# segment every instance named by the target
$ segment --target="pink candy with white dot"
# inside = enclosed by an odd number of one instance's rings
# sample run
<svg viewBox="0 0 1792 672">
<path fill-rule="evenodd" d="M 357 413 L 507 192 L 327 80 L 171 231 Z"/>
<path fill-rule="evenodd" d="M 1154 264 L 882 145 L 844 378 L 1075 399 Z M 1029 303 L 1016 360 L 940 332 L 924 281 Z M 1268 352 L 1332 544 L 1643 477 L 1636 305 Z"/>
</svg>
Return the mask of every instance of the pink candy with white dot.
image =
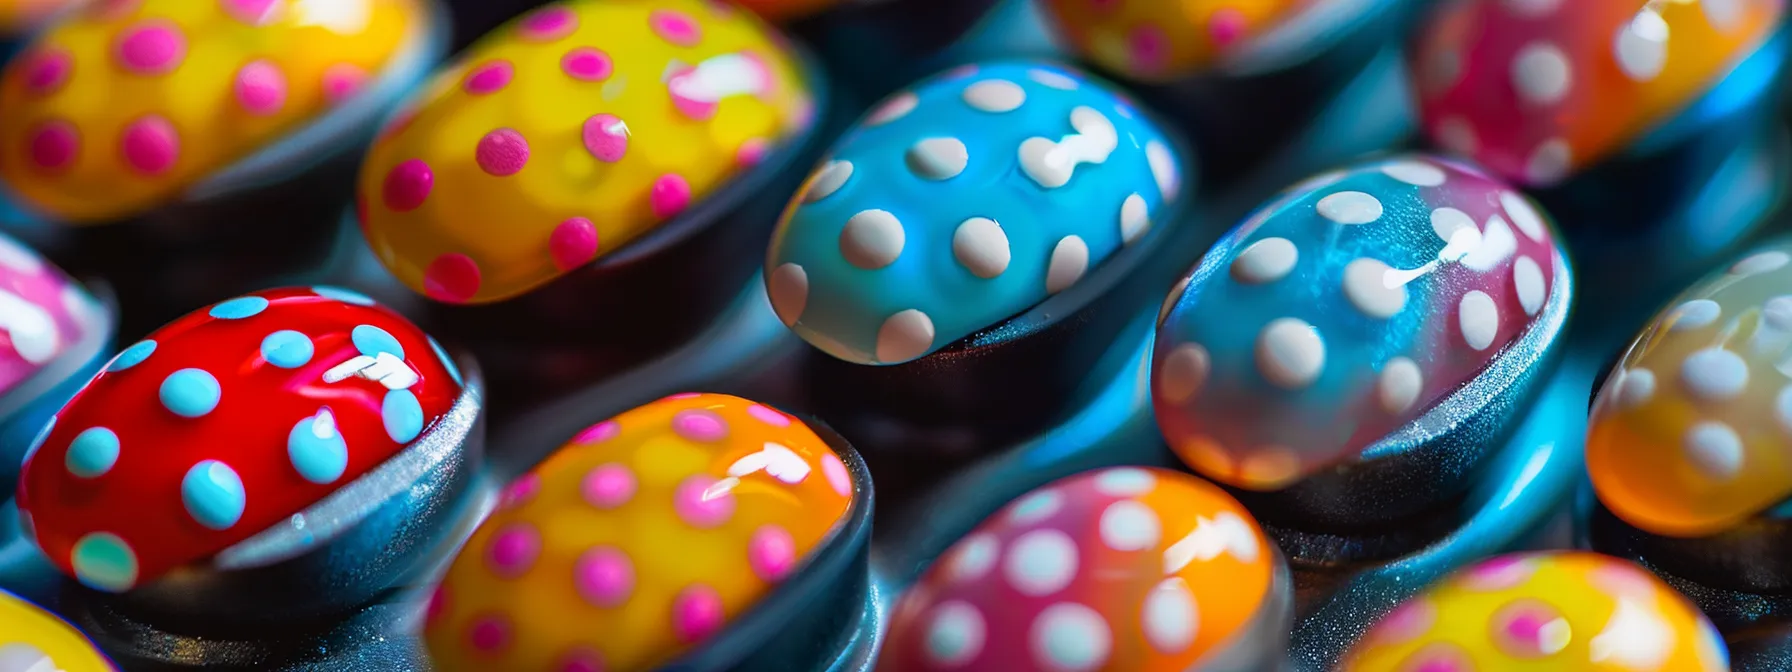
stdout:
<svg viewBox="0 0 1792 672">
<path fill-rule="evenodd" d="M 54 360 L 103 327 L 101 309 L 83 288 L 28 248 L 0 233 L 0 398 L 31 378 Z"/>
</svg>

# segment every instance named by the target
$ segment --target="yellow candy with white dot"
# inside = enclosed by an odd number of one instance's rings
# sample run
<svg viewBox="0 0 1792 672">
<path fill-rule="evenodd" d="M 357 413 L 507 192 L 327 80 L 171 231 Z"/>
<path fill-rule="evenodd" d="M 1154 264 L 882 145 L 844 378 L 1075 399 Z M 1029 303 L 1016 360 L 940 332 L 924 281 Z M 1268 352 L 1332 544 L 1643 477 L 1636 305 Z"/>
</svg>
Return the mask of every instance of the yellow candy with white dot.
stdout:
<svg viewBox="0 0 1792 672">
<path fill-rule="evenodd" d="M 58 672 L 113 672 L 116 668 L 101 655 L 87 638 L 67 623 L 30 603 L 0 590 L 0 670 L 22 670 L 32 672 L 47 670 Z"/>
</svg>

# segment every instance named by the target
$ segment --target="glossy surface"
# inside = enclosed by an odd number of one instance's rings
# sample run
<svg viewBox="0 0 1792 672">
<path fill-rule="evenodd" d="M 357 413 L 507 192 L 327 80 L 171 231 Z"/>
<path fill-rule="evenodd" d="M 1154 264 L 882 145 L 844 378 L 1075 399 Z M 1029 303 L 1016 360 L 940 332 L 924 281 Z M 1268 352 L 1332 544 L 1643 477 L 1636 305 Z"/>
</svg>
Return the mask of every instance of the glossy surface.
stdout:
<svg viewBox="0 0 1792 672">
<path fill-rule="evenodd" d="M 59 357 L 68 353 L 97 330 L 105 328 L 101 308 L 84 288 L 36 253 L 10 237 L 0 233 L 0 399 L 29 380 Z"/>
<path fill-rule="evenodd" d="M 0 178 L 30 205 L 57 219 L 75 222 L 104 221 L 134 214 L 171 200 L 201 180 L 349 99 L 421 29 L 419 0 L 346 0 L 330 2 L 284 0 L 146 0 L 102 2 L 41 36 L 8 65 L 0 89 Z"/>
<path fill-rule="evenodd" d="M 1626 561 L 1587 552 L 1547 552 L 1496 557 L 1460 572 L 1405 603 L 1383 619 L 1352 650 L 1341 672 L 1460 672 L 1513 669 L 1573 672 L 1688 672 L 1729 670 L 1727 654 L 1715 628 L 1691 603 L 1654 576 Z"/>
<path fill-rule="evenodd" d="M 862 364 L 895 364 L 913 360 L 1024 311 L 1077 282 L 1126 245 L 1140 241 L 1180 191 L 1179 162 L 1161 131 L 1103 83 L 1049 62 L 1012 61 L 964 67 L 931 78 L 884 101 L 843 138 L 791 204 L 771 243 L 766 271 L 768 293 L 779 316 L 809 343 L 841 359 Z"/>
<path fill-rule="evenodd" d="M 458 374 L 433 340 L 398 314 L 356 294 L 333 288 L 274 289 L 216 304 L 179 319 L 125 350 L 54 418 L 26 464 L 19 490 L 20 509 L 35 529 L 36 542 L 59 568 L 97 590 L 123 591 L 210 556 L 300 512 L 385 461 L 429 429 L 462 391 Z"/>
<path fill-rule="evenodd" d="M 1587 449 L 1588 466 L 1600 500 L 1626 522 L 1659 535 L 1698 536 L 1718 532 L 1792 495 L 1792 386 L 1786 382 L 1792 359 L 1792 242 L 1782 239 L 1759 248 L 1687 289 L 1641 332 L 1607 379 L 1592 412 Z"/>
<path fill-rule="evenodd" d="M 7 592 L 0 591 L 0 672 L 111 672 L 115 669 L 84 635 L 60 618 Z"/>
<path fill-rule="evenodd" d="M 482 524 L 450 568 L 430 607 L 426 636 L 432 659 L 440 670 L 530 669 L 627 671 L 653 669 L 721 630 L 803 566 L 812 551 L 826 544 L 844 519 L 856 491 L 842 459 L 804 423 L 763 405 L 727 395 L 680 393 L 590 427 L 506 490 L 498 511 Z"/>
<path fill-rule="evenodd" d="M 1041 5 L 1050 21 L 1075 51 L 1106 69 L 1140 81 L 1166 81 L 1203 72 L 1214 67 L 1249 58 L 1266 44 L 1310 37 L 1320 23 L 1335 23 L 1360 13 L 1364 7 L 1375 3 L 1356 0 L 1263 0 L 1240 2 L 1233 0 L 1044 0 Z"/>
<path fill-rule="evenodd" d="M 1181 472 L 1126 467 L 1093 471 L 1060 480 L 1012 502 L 943 554 L 895 608 L 878 670 L 1131 670 L 1160 671 L 1196 669 L 1226 656 L 1230 669 L 1261 669 L 1269 660 L 1248 661 L 1227 656 L 1227 649 L 1265 643 L 1256 628 L 1275 604 L 1277 552 L 1243 507 L 1216 487 Z"/>
<path fill-rule="evenodd" d="M 1676 2 L 1637 0 L 1474 0 L 1443 4 L 1417 32 L 1412 69 L 1426 132 L 1441 146 L 1464 155 L 1510 179 L 1536 185 L 1553 184 L 1609 156 L 1696 101 L 1766 39 L 1783 14 L 1783 0 L 1699 0 Z"/>
<path fill-rule="evenodd" d="M 1414 154 L 1391 158 L 1320 176 L 1291 188 L 1221 240 L 1173 293 L 1159 326 L 1152 373 L 1156 416 L 1167 440 L 1184 461 L 1205 475 L 1243 488 L 1276 489 L 1317 470 L 1354 458 L 1374 442 L 1419 417 L 1481 373 L 1538 318 L 1554 289 L 1559 252 L 1547 220 L 1526 197 L 1468 167 Z"/>
<path fill-rule="evenodd" d="M 813 115 L 811 96 L 783 39 L 752 14 L 702 0 L 574 0 L 541 8 L 491 33 L 463 55 L 461 64 L 441 74 L 372 148 L 359 181 L 363 229 L 374 251 L 393 274 L 413 289 L 445 303 L 485 303 L 519 295 L 626 245 L 685 212 L 739 173 L 756 165 L 786 139 L 806 129 Z"/>
</svg>

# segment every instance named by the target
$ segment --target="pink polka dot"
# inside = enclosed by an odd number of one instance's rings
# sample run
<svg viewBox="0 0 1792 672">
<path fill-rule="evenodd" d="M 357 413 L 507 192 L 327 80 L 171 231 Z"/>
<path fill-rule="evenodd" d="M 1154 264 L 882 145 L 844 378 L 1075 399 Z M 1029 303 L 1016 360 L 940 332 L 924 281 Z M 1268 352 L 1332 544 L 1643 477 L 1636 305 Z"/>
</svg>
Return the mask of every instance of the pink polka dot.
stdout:
<svg viewBox="0 0 1792 672">
<path fill-rule="evenodd" d="M 577 26 L 577 15 L 567 7 L 551 6 L 536 11 L 524 17 L 519 23 L 518 30 L 525 38 L 537 41 L 549 41 L 561 38 L 573 32 Z"/>
<path fill-rule="evenodd" d="M 339 104 L 351 98 L 360 91 L 367 78 L 366 72 L 356 65 L 345 63 L 338 63 L 326 69 L 323 75 L 323 85 L 326 98 L 331 104 Z"/>
<path fill-rule="evenodd" d="M 1533 658 L 1551 655 L 1557 652 L 1567 643 L 1561 638 L 1572 637 L 1573 633 L 1563 630 L 1568 623 L 1560 612 L 1546 604 L 1531 599 L 1508 606 L 1495 615 L 1493 625 L 1495 643 L 1509 655 L 1521 658 Z"/>
<path fill-rule="evenodd" d="M 72 58 L 67 51 L 56 47 L 46 47 L 33 53 L 23 66 L 25 86 L 32 94 L 47 95 L 55 92 L 66 82 L 73 66 Z"/>
<path fill-rule="evenodd" d="M 488 559 L 491 570 L 501 578 L 514 579 L 525 575 L 537 560 L 541 547 L 541 538 L 538 532 L 527 524 L 517 523 L 507 527 L 494 536 L 488 550 Z"/>
<path fill-rule="evenodd" d="M 737 153 L 737 165 L 742 168 L 750 168 L 761 164 L 769 152 L 770 145 L 768 141 L 763 138 L 751 138 L 743 142 Z"/>
<path fill-rule="evenodd" d="M 794 541 L 790 534 L 781 527 L 768 524 L 758 529 L 749 541 L 748 552 L 749 563 L 756 575 L 767 581 L 779 581 L 789 574 L 795 563 L 796 558 Z"/>
<path fill-rule="evenodd" d="M 651 188 L 650 197 L 650 205 L 655 216 L 661 219 L 669 218 L 682 212 L 688 207 L 691 197 L 691 189 L 689 183 L 679 174 L 667 174 L 660 177 Z"/>
<path fill-rule="evenodd" d="M 425 615 L 425 627 L 432 627 L 437 624 L 447 608 L 448 596 L 446 586 L 438 585 L 432 593 L 427 605 Z"/>
<path fill-rule="evenodd" d="M 575 647 L 563 657 L 558 672 L 605 672 L 606 668 L 603 658 L 599 652 L 588 647 Z"/>
<path fill-rule="evenodd" d="M 79 136 L 76 127 L 69 122 L 58 120 L 51 120 L 38 125 L 31 135 L 29 141 L 29 149 L 32 162 L 41 169 L 53 171 L 66 168 L 72 163 L 79 149 Z"/>
<path fill-rule="evenodd" d="M 471 625 L 469 631 L 469 642 L 474 650 L 481 653 L 495 653 L 509 645 L 511 638 L 511 626 L 507 618 L 500 615 L 488 615 L 476 619 Z"/>
<path fill-rule="evenodd" d="M 675 432 L 686 439 L 705 443 L 719 441 L 727 437 L 729 429 L 726 421 L 712 412 L 700 409 L 679 411 L 672 419 L 672 427 Z"/>
<path fill-rule="evenodd" d="M 731 491 L 723 488 L 713 488 L 719 482 L 711 476 L 700 474 L 685 479 L 676 489 L 674 495 L 674 508 L 679 517 L 691 526 L 701 529 L 710 529 L 723 524 L 731 517 L 735 504 Z"/>
<path fill-rule="evenodd" d="M 631 596 L 635 581 L 635 574 L 630 559 L 619 550 L 611 547 L 601 546 L 585 552 L 574 566 L 574 585 L 586 602 L 598 608 L 609 608 L 621 605 Z"/>
<path fill-rule="evenodd" d="M 1208 28 L 1212 40 L 1219 46 L 1223 48 L 1231 45 L 1244 35 L 1247 27 L 1247 21 L 1243 13 L 1234 8 L 1227 7 L 1217 10 L 1210 16 Z"/>
<path fill-rule="evenodd" d="M 589 472 L 581 483 L 581 491 L 586 502 L 597 508 L 606 510 L 615 508 L 629 502 L 636 490 L 636 480 L 627 467 L 619 464 L 607 464 L 598 467 Z"/>
<path fill-rule="evenodd" d="M 695 121 L 705 121 L 714 117 L 718 109 L 718 102 L 713 99 L 713 95 L 696 83 L 695 68 L 687 67 L 667 79 L 668 92 L 676 109 L 685 117 Z"/>
<path fill-rule="evenodd" d="M 611 59 L 604 51 L 591 47 L 579 47 L 566 52 L 561 61 L 561 66 L 564 73 L 574 79 L 591 82 L 604 81 L 612 75 L 614 67 Z"/>
<path fill-rule="evenodd" d="M 472 69 L 463 80 L 463 89 L 468 93 L 474 95 L 485 95 L 499 91 L 509 84 L 513 77 L 514 67 L 509 61 L 500 59 L 481 64 Z"/>
<path fill-rule="evenodd" d="M 1506 590 L 1519 586 L 1529 579 L 1535 568 L 1535 564 L 1521 554 L 1513 554 L 1489 559 L 1467 570 L 1462 579 L 1465 586 L 1472 590 L 1483 591 L 1499 591 Z"/>
<path fill-rule="evenodd" d="M 184 59 L 187 49 L 186 41 L 176 25 L 166 20 L 152 19 L 138 24 L 124 32 L 118 44 L 117 53 L 120 64 L 136 74 L 150 75 L 164 74 L 177 68 Z"/>
<path fill-rule="evenodd" d="M 676 10 L 660 9 L 651 13 L 649 17 L 650 27 L 659 37 L 676 46 L 693 47 L 702 41 L 701 27 L 695 19 L 684 13 Z"/>
<path fill-rule="evenodd" d="M 441 301 L 453 303 L 463 303 L 471 299 L 478 291 L 481 281 L 481 274 L 476 262 L 466 255 L 458 253 L 447 253 L 436 258 L 425 270 L 425 289 L 428 296 Z"/>
<path fill-rule="evenodd" d="M 1164 67 L 1168 54 L 1168 39 L 1160 27 L 1148 24 L 1137 27 L 1130 35 L 1129 48 L 1135 66 L 1147 72 L 1158 72 Z"/>
<path fill-rule="evenodd" d="M 277 7 L 279 0 L 221 0 L 223 8 L 232 16 L 243 23 L 253 26 L 264 26 L 274 18 L 274 11 Z"/>
<path fill-rule="evenodd" d="M 575 216 L 560 223 L 550 235 L 549 248 L 556 267 L 562 271 L 569 271 L 581 266 L 595 258 L 599 245 L 598 235 L 594 225 L 587 219 Z"/>
<path fill-rule="evenodd" d="M 683 643 L 694 643 L 706 638 L 719 629 L 723 621 L 723 607 L 720 597 L 714 589 L 700 583 L 695 583 L 680 592 L 673 605 L 673 627 L 675 636 Z"/>
<path fill-rule="evenodd" d="M 620 118 L 607 113 L 595 115 L 587 119 L 583 125 L 583 138 L 585 146 L 590 153 L 599 160 L 608 163 L 615 163 L 624 157 L 628 148 L 628 128 Z"/>
<path fill-rule="evenodd" d="M 1428 599 L 1417 598 L 1398 607 L 1381 621 L 1375 628 L 1373 635 L 1378 646 L 1396 646 L 1413 640 L 1426 633 L 1436 621 L 1436 609 Z"/>
<path fill-rule="evenodd" d="M 750 416 L 769 425 L 782 428 L 790 426 L 792 421 L 789 417 L 775 410 L 759 404 L 750 405 L 747 411 Z"/>
<path fill-rule="evenodd" d="M 527 504 L 538 493 L 541 486 L 541 478 L 538 474 L 531 472 L 518 478 L 505 488 L 500 497 L 500 507 L 508 509 Z"/>
<path fill-rule="evenodd" d="M 142 174 L 152 176 L 161 174 L 173 166 L 179 154 L 179 138 L 172 124 L 162 116 L 150 115 L 141 118 L 126 127 L 122 133 L 121 148 L 126 163 Z"/>
<path fill-rule="evenodd" d="M 284 75 L 275 64 L 267 60 L 257 60 L 244 65 L 238 72 L 234 86 L 236 98 L 245 111 L 257 115 L 271 115 L 279 112 L 287 99 L 288 86 Z"/>
<path fill-rule="evenodd" d="M 614 421 L 605 421 L 593 425 L 587 428 L 574 437 L 573 442 L 583 444 L 600 443 L 616 436 L 619 432 L 619 424 Z"/>
<path fill-rule="evenodd" d="M 402 162 L 391 169 L 383 183 L 383 199 L 386 206 L 392 210 L 399 212 L 406 212 L 421 206 L 429 195 L 433 187 L 433 170 L 422 160 L 412 159 Z"/>
<path fill-rule="evenodd" d="M 1658 591 L 1656 579 L 1652 575 L 1637 567 L 1626 562 L 1611 562 L 1594 569 L 1588 577 L 1595 586 L 1614 596 L 1622 596 L 1645 600 L 1651 599 Z"/>
<path fill-rule="evenodd" d="M 842 496 L 851 496 L 852 486 L 850 475 L 844 463 L 835 455 L 830 453 L 823 456 L 821 462 L 824 475 L 832 488 Z"/>
<path fill-rule="evenodd" d="M 521 171 L 525 166 L 530 156 L 530 150 L 527 140 L 516 130 L 508 128 L 500 128 L 485 135 L 478 143 L 475 154 L 476 161 L 483 171 L 492 176 L 509 176 Z"/>
</svg>

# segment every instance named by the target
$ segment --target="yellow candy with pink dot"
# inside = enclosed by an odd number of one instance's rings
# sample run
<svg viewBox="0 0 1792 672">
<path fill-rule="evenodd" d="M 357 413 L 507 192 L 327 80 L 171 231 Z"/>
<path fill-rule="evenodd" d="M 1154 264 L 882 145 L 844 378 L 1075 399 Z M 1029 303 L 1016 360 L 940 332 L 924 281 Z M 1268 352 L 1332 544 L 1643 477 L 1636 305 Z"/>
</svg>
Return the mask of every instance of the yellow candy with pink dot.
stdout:
<svg viewBox="0 0 1792 672">
<path fill-rule="evenodd" d="M 417 0 L 105 0 L 42 35 L 6 68 L 0 91 L 0 177 L 28 205 L 55 219 L 78 224 L 132 216 L 166 203 L 210 175 L 247 156 L 347 100 L 404 49 L 420 40 L 424 25 Z"/>
<path fill-rule="evenodd" d="M 113 672 L 116 668 L 101 655 L 86 637 L 68 623 L 28 602 L 0 590 L 0 670 L 75 672 Z"/>
</svg>

